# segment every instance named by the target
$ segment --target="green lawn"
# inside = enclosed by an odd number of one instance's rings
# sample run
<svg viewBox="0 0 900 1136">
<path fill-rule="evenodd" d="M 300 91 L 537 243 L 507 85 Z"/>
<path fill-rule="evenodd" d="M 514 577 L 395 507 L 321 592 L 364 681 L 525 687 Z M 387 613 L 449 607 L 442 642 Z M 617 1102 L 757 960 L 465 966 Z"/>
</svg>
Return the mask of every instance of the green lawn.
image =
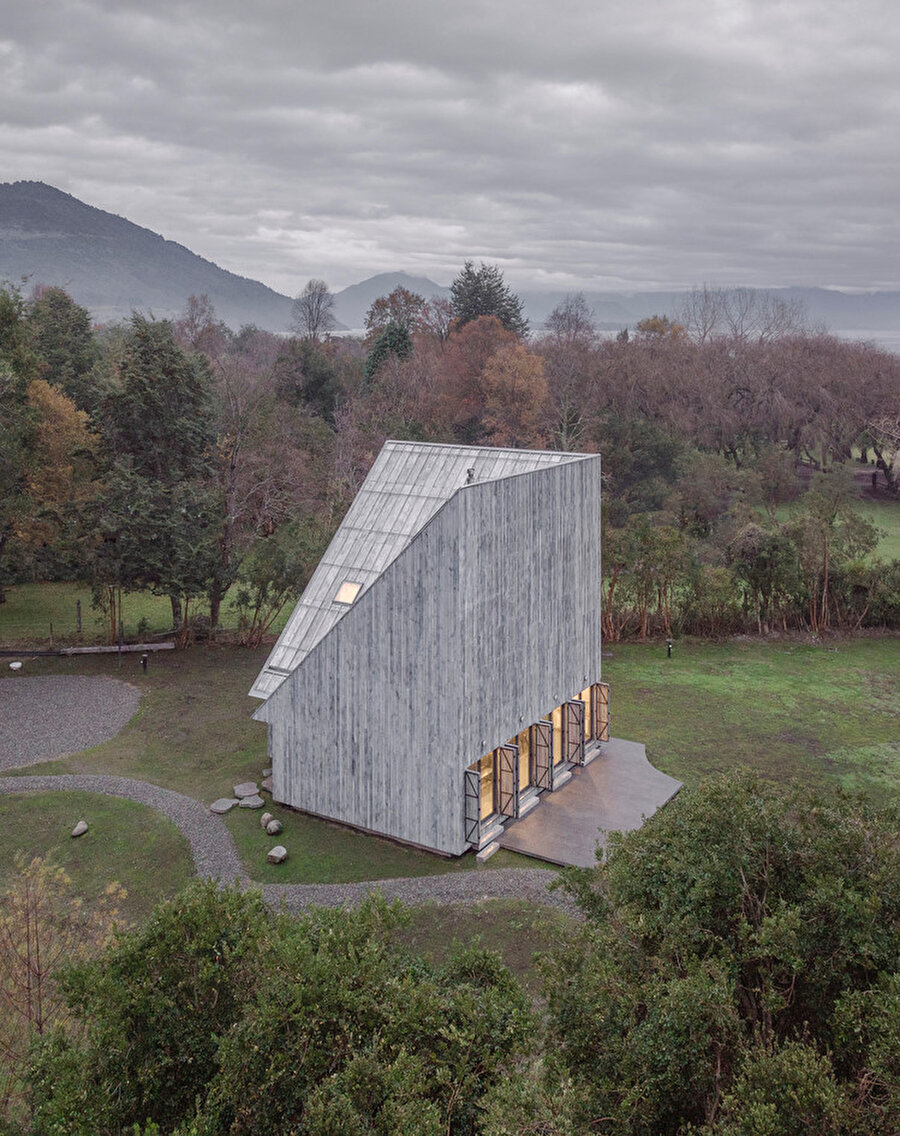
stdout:
<svg viewBox="0 0 900 1136">
<path fill-rule="evenodd" d="M 285 831 L 276 838 L 267 835 L 259 825 L 260 811 L 234 809 L 226 816 L 226 822 L 235 839 L 241 857 L 253 879 L 262 883 L 342 883 L 381 879 L 433 875 L 477 868 L 473 853 L 451 859 L 410 848 L 388 840 L 353 831 L 269 802 L 265 808 L 282 822 Z M 501 849 L 486 862 L 486 869 L 510 867 L 546 867 L 556 870 L 554 866 Z M 281 865 L 267 864 L 266 854 L 278 842 L 290 851 L 288 859 Z"/>
<path fill-rule="evenodd" d="M 84 792 L 26 794 L 0 795 L 0 892 L 10 883 L 14 869 L 14 855 L 21 851 L 29 860 L 36 856 L 50 858 L 70 875 L 75 892 L 90 902 L 98 898 L 107 884 L 116 880 L 128 893 L 119 906 L 123 924 L 143 919 L 156 903 L 177 893 L 193 876 L 193 863 L 188 842 L 168 819 L 148 807 L 132 802 Z M 77 839 L 71 837 L 72 828 L 82 818 L 89 824 L 89 831 Z"/>
<path fill-rule="evenodd" d="M 711 773 L 747 765 L 774 779 L 824 779 L 874 794 L 900 791 L 900 636 L 827 640 L 820 645 L 799 641 L 746 641 L 717 644 L 676 641 L 673 659 L 667 659 L 664 645 L 616 644 L 609 648 L 613 657 L 604 662 L 604 678 L 611 683 L 612 730 L 615 735 L 644 742 L 654 765 L 692 786 Z"/>
<path fill-rule="evenodd" d="M 76 583 L 35 583 L 14 585 L 6 591 L 6 602 L 0 605 L 0 644 L 15 645 L 27 644 L 44 650 L 50 647 L 51 625 L 54 645 L 83 645 L 106 642 L 107 624 L 105 615 L 91 606 L 91 587 Z M 127 641 L 137 641 L 140 621 L 145 620 L 148 635 L 164 635 L 172 628 L 171 607 L 168 598 L 155 596 L 148 592 L 136 592 L 123 595 L 123 618 L 124 636 Z M 227 598 L 222 607 L 221 624 L 225 630 L 237 628 L 237 613 Z M 273 633 L 279 633 L 290 613 L 291 605 L 287 605 L 273 626 Z M 82 631 L 78 632 L 77 612 L 79 600 L 81 605 Z M 195 610 L 201 614 L 206 611 L 200 603 Z"/>
<path fill-rule="evenodd" d="M 877 794 L 900 790 L 900 636 L 830 640 L 819 646 L 802 641 L 743 641 L 724 644 L 676 642 L 673 660 L 660 645 L 613 645 L 603 673 L 612 686 L 613 733 L 646 743 L 652 762 L 691 786 L 710 773 L 746 764 L 773 778 L 823 778 Z M 153 782 L 208 802 L 228 793 L 237 781 L 258 779 L 267 763 L 265 726 L 249 719 L 255 703 L 245 695 L 267 652 L 218 647 L 156 654 L 145 675 L 136 657 L 97 656 L 28 660 L 29 673 L 107 674 L 133 682 L 144 692 L 140 711 L 117 738 L 73 756 L 30 768 L 29 772 L 81 772 L 118 774 Z M 233 810 L 227 820 L 251 877 L 261 882 L 336 882 L 455 871 L 470 867 L 471 856 L 452 862 L 276 807 L 269 808 L 283 820 L 289 860 L 278 868 L 263 861 L 273 840 L 261 831 L 258 812 Z M 490 867 L 531 863 L 502 851 L 489 860 Z"/>
</svg>

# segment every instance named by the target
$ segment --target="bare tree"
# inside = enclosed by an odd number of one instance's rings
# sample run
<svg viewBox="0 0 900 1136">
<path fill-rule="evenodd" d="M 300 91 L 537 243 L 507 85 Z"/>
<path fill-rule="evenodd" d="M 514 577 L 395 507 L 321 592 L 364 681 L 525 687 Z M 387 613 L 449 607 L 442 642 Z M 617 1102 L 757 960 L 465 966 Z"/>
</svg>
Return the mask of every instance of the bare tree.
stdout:
<svg viewBox="0 0 900 1136">
<path fill-rule="evenodd" d="M 547 318 L 544 327 L 557 345 L 569 347 L 576 345 L 586 347 L 592 347 L 596 339 L 596 332 L 593 312 L 581 291 L 574 294 L 568 294 L 562 302 L 554 308 Z"/>
<path fill-rule="evenodd" d="M 320 279 L 310 279 L 293 304 L 291 329 L 315 344 L 334 327 L 335 321 L 333 313 L 335 298 L 325 281 Z"/>
<path fill-rule="evenodd" d="M 768 342 L 774 339 L 801 333 L 806 327 L 806 312 L 801 300 L 786 298 L 765 290 L 746 288 L 718 289 L 704 286 L 687 293 L 680 303 L 676 316 L 695 342 L 702 343 L 714 338 L 726 337 L 742 342 Z"/>
</svg>

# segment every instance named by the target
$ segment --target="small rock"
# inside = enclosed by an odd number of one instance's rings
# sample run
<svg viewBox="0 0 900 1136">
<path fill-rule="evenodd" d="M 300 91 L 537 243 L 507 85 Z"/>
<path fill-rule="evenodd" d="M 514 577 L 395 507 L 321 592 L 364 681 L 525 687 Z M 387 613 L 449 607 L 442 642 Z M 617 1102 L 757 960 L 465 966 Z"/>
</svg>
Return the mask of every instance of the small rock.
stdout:
<svg viewBox="0 0 900 1136">
<path fill-rule="evenodd" d="M 276 864 L 282 863 L 287 857 L 287 851 L 282 845 L 276 845 L 267 853 L 267 860 L 269 863 Z"/>
<path fill-rule="evenodd" d="M 253 795 L 242 798 L 239 802 L 239 808 L 254 809 L 262 808 L 265 803 L 262 797 L 258 795 Z"/>
<path fill-rule="evenodd" d="M 9 664 L 9 668 L 14 671 L 19 671 L 22 667 L 21 661 L 14 661 Z"/>
<path fill-rule="evenodd" d="M 260 819 L 260 826 L 264 829 L 266 828 L 269 822 L 273 819 L 273 815 L 268 812 L 264 812 Z"/>
<path fill-rule="evenodd" d="M 265 778 L 271 777 L 272 773 L 272 768 L 267 768 L 262 771 L 262 777 Z"/>
<path fill-rule="evenodd" d="M 73 829 L 71 835 L 73 837 L 79 837 L 88 831 L 88 825 L 84 820 L 80 820 Z"/>
<path fill-rule="evenodd" d="M 283 830 L 283 826 L 280 820 L 273 817 L 266 826 L 266 833 L 271 836 L 279 835 Z"/>
<path fill-rule="evenodd" d="M 271 793 L 272 791 L 272 779 L 270 776 L 262 779 L 260 784 L 261 788 Z"/>
<path fill-rule="evenodd" d="M 258 785 L 254 782 L 246 782 L 235 786 L 233 791 L 235 798 L 244 798 L 253 796 L 258 794 Z"/>
<path fill-rule="evenodd" d="M 226 813 L 238 803 L 237 798 L 221 798 L 210 804 L 210 812 L 221 815 Z"/>
</svg>

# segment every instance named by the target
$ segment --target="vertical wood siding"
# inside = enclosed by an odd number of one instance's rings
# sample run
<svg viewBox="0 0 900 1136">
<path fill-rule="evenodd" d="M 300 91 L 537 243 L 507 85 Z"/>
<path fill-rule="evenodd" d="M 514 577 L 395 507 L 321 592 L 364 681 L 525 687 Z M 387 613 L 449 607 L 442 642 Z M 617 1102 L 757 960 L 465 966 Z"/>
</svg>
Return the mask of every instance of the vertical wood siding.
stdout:
<svg viewBox="0 0 900 1136">
<path fill-rule="evenodd" d="M 600 677 L 600 457 L 466 486 L 447 502 L 256 714 L 269 723 L 275 798 L 299 808 L 451 854 L 465 851 L 463 773 L 467 765 Z"/>
</svg>

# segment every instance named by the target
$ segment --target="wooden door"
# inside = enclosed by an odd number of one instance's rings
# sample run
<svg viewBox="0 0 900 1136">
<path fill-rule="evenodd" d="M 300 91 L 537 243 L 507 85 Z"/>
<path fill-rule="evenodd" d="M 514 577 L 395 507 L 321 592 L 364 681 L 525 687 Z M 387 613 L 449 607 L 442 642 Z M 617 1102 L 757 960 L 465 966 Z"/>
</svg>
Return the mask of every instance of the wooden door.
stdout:
<svg viewBox="0 0 900 1136">
<path fill-rule="evenodd" d="M 518 817 L 518 757 L 519 753 L 518 746 L 509 744 L 497 748 L 495 755 L 498 771 L 498 812 L 505 817 Z"/>
<path fill-rule="evenodd" d="M 464 771 L 465 825 L 465 840 L 469 843 L 478 846 L 480 839 L 480 828 L 481 824 L 480 815 L 481 810 L 480 795 L 480 773 L 476 763 L 476 768 L 469 768 Z"/>
<path fill-rule="evenodd" d="M 552 789 L 552 772 L 553 768 L 551 750 L 551 723 L 547 721 L 540 721 L 530 725 L 530 745 L 534 769 L 534 783 L 537 788 L 548 790 Z"/>
<path fill-rule="evenodd" d="M 593 739 L 605 742 L 609 741 L 610 735 L 610 708 L 609 704 L 610 696 L 608 683 L 594 683 L 591 687 L 591 735 Z"/>
<path fill-rule="evenodd" d="M 584 756 L 584 720 L 585 704 L 580 700 L 570 700 L 563 704 L 563 751 L 565 760 L 577 764 L 583 764 Z"/>
</svg>

